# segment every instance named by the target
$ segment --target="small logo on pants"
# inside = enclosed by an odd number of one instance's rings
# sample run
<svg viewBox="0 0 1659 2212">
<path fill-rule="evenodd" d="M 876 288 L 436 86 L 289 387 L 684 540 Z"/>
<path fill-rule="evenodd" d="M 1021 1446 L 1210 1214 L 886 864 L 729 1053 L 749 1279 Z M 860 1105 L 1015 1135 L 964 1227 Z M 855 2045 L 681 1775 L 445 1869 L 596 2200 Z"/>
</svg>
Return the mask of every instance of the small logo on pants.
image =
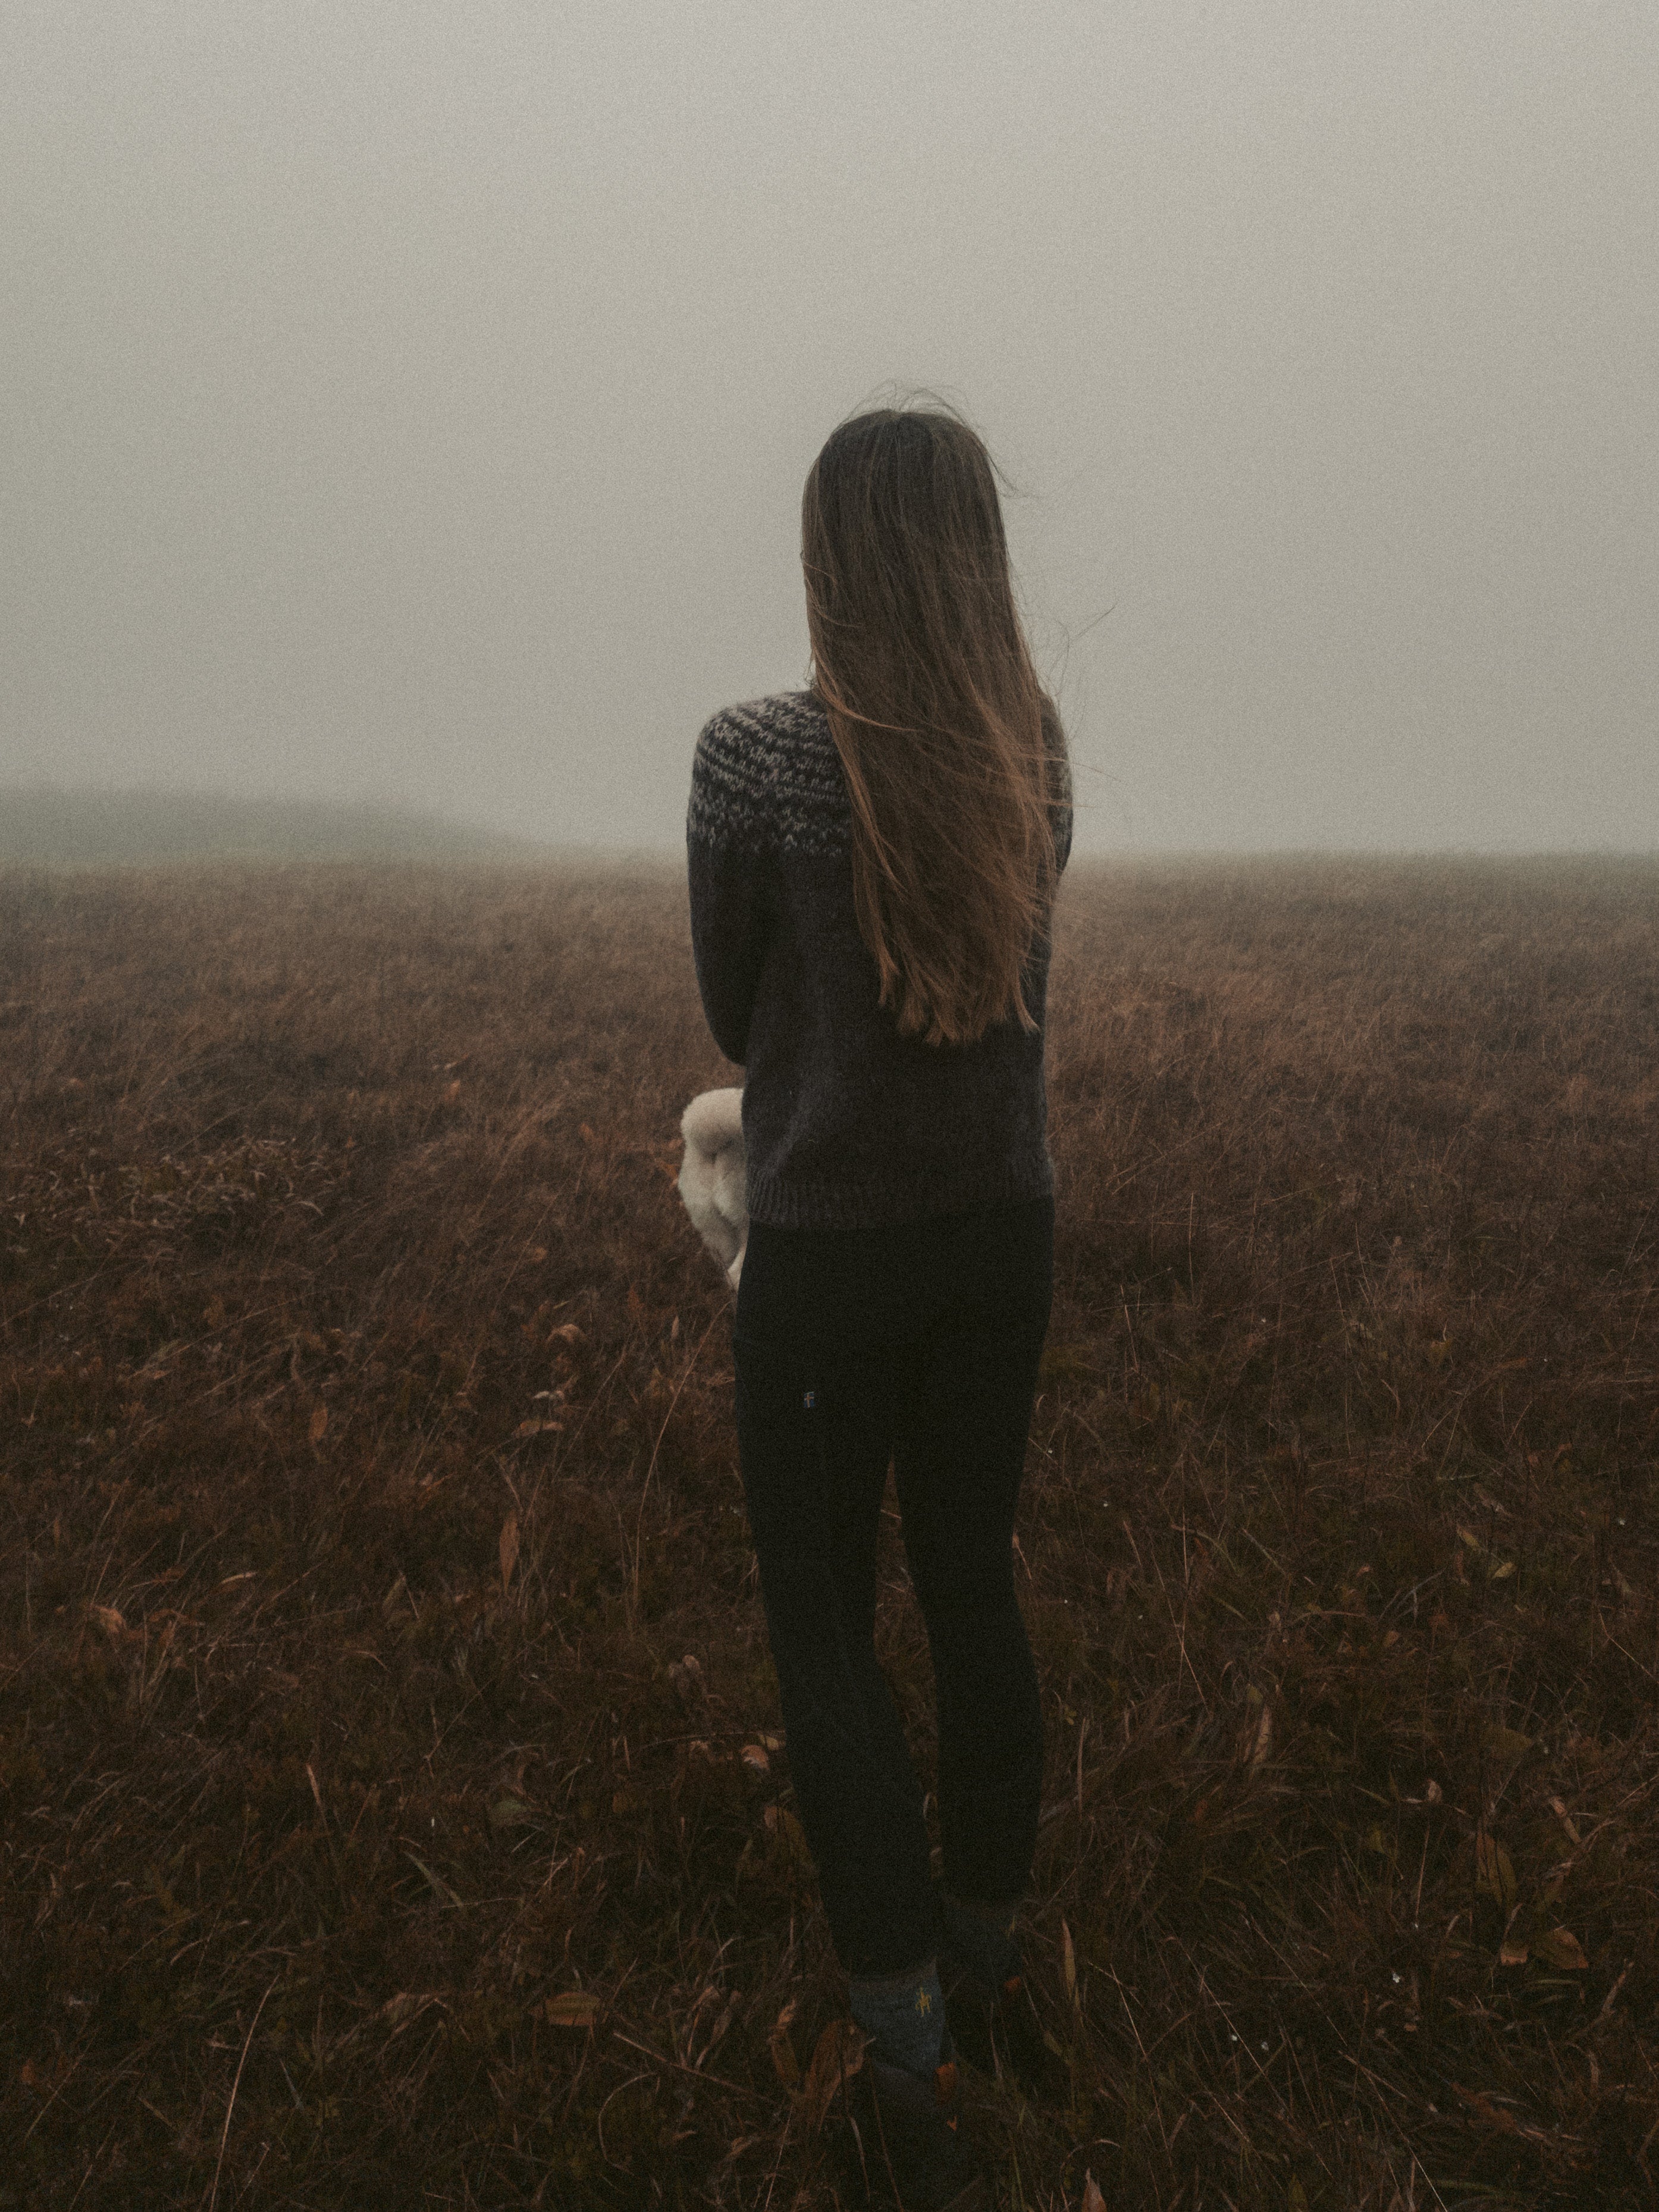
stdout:
<svg viewBox="0 0 1659 2212">
<path fill-rule="evenodd" d="M 817 1392 L 812 1390 L 808 1390 L 804 1394 L 803 1403 L 804 1408 L 810 1410 L 815 1407 L 817 1401 Z"/>
</svg>

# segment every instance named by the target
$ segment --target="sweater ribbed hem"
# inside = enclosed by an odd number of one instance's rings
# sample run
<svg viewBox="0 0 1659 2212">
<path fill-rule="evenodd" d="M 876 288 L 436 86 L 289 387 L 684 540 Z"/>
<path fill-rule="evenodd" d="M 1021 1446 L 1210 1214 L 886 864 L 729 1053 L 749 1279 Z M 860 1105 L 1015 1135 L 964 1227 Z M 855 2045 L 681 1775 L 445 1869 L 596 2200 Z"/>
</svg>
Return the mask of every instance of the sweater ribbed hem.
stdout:
<svg viewBox="0 0 1659 2212">
<path fill-rule="evenodd" d="M 802 1182 L 785 1173 L 770 1175 L 750 1170 L 747 1178 L 746 1203 L 750 1221 L 785 1229 L 839 1230 L 900 1223 L 974 1209 L 1024 1202 L 1054 1194 L 1053 1159 L 1045 1149 L 1039 1156 L 1018 1158 L 989 1173 L 981 1170 L 963 1179 L 925 1185 L 914 1179 L 829 1184 Z"/>
</svg>

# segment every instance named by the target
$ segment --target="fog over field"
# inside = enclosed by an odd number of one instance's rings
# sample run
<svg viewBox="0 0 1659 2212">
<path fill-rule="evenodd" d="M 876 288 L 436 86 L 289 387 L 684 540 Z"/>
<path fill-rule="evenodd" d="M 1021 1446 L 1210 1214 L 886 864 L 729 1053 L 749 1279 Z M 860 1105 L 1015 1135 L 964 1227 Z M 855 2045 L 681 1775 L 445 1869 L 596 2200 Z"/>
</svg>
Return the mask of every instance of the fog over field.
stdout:
<svg viewBox="0 0 1659 2212">
<path fill-rule="evenodd" d="M 215 8 L 182 0 L 16 0 L 0 22 L 0 471 L 6 649 L 0 658 L 0 787 L 171 790 L 409 810 L 556 844 L 677 848 L 696 728 L 720 704 L 804 680 L 797 507 L 804 471 L 832 423 L 893 382 L 943 391 L 982 428 L 1010 476 L 1009 520 L 1042 666 L 1057 688 L 1078 760 L 1078 850 L 1659 846 L 1656 345 L 1659 325 L 1659 17 L 1639 0 L 1200 5 L 774 3 Z"/>
</svg>

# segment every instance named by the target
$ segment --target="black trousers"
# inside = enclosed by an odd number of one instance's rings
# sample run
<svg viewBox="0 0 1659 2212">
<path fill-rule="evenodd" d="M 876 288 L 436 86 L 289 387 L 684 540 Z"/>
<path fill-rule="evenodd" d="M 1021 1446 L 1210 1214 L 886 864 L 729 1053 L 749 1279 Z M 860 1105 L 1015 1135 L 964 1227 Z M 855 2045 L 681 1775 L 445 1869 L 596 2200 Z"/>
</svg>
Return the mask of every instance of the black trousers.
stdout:
<svg viewBox="0 0 1659 2212">
<path fill-rule="evenodd" d="M 934 1673 L 939 1743 L 938 1802 L 945 1887 L 966 1899 L 1012 1901 L 1028 1889 L 1037 1826 L 1043 1745 L 1038 1683 L 1012 1581 L 1012 1539 L 1040 1357 L 1052 1301 L 1054 1200 L 1048 1197 L 897 1224 L 823 1232 L 750 1224 L 733 1331 L 741 1471 L 781 1702 L 791 1776 L 837 1956 L 849 1976 L 886 1976 L 922 1963 L 934 1949 L 933 1897 L 921 1795 L 900 1720 L 873 1650 L 876 1542 L 889 1462 L 894 1466 L 909 1576 L 925 1620 Z"/>
</svg>

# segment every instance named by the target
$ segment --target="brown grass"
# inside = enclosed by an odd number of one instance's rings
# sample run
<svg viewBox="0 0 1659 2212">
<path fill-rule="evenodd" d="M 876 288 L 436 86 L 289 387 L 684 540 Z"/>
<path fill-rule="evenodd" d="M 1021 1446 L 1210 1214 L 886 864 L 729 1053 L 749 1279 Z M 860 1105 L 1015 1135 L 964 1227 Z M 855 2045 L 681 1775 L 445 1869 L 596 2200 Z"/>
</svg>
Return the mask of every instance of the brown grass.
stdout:
<svg viewBox="0 0 1659 2212">
<path fill-rule="evenodd" d="M 0 1953 L 0 2206 L 793 2206 L 834 2202 L 828 2140 L 793 2081 L 842 2001 L 796 1823 L 735 1464 L 726 1294 L 674 1193 L 680 1107 L 729 1074 L 702 1028 L 678 875 L 308 872 L 1 878 Z M 1051 1130 L 1060 1175 L 1056 1304 L 1020 1528 L 1021 1588 L 1044 1687 L 1051 1749 L 1030 1948 L 1074 2088 L 1064 2111 L 975 2084 L 972 2112 L 1010 2207 L 1077 2207 L 1091 2172 L 1113 2209 L 1650 2205 L 1659 2143 L 1658 1159 L 1659 870 L 1332 865 L 1072 873 L 1063 897 L 1051 1030 Z M 927 1651 L 890 1523 L 881 1650 L 927 1764 Z"/>
</svg>

